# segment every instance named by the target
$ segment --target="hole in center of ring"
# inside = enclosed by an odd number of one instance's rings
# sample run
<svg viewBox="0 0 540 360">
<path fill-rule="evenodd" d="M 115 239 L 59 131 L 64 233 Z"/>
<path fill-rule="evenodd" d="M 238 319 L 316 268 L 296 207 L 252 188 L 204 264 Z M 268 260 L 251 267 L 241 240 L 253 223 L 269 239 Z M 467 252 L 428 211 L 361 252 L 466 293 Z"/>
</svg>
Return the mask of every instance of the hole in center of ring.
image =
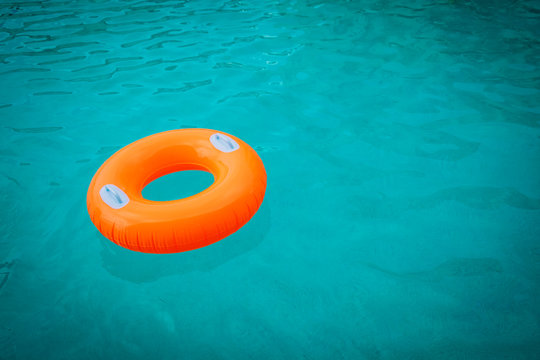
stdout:
<svg viewBox="0 0 540 360">
<path fill-rule="evenodd" d="M 142 194 L 143 198 L 153 201 L 168 201 L 186 198 L 194 195 L 203 191 L 212 185 L 214 181 L 214 178 L 212 174 L 208 172 L 199 170 L 185 170 L 171 173 L 157 178 L 144 187 Z"/>
</svg>

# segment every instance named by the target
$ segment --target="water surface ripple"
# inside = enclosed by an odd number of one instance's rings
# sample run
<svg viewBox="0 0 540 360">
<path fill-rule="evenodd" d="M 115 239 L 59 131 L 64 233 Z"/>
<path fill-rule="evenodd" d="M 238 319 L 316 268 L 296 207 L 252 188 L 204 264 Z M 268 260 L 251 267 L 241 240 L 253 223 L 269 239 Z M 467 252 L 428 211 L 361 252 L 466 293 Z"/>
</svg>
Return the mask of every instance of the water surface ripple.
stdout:
<svg viewBox="0 0 540 360">
<path fill-rule="evenodd" d="M 289 1 L 57 0 L 0 2 L 0 359 L 459 359 L 534 359 L 540 352 L 540 245 L 540 6 L 538 1 L 426 0 L 353 1 L 293 0 Z M 102 162 L 126 144 L 156 132 L 189 127 L 215 128 L 237 135 L 257 149 L 268 171 L 268 191 L 261 209 L 248 225 L 232 236 L 205 249 L 159 257 L 130 252 L 105 240 L 90 223 L 84 198 L 91 178 Z M 162 189 L 166 193 L 190 184 L 170 184 Z"/>
</svg>

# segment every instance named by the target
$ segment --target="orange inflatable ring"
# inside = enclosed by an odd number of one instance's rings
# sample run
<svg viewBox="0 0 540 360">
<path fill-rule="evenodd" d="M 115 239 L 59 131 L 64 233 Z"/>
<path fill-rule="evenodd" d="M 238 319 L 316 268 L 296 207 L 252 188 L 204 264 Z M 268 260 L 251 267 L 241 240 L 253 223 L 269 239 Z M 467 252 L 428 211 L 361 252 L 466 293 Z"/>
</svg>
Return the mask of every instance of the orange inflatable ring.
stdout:
<svg viewBox="0 0 540 360">
<path fill-rule="evenodd" d="M 103 235 L 115 243 L 131 250 L 150 253 L 170 253 L 186 251 L 206 246 L 222 239 L 238 230 L 250 220 L 262 203 L 266 187 L 266 174 L 262 161 L 254 150 L 243 141 L 231 135 L 209 129 L 182 129 L 155 134 L 139 140 L 121 149 L 104 162 L 93 177 L 87 193 L 87 207 L 92 222 Z M 214 177 L 214 183 L 202 192 L 186 198 L 170 201 L 151 201 L 142 197 L 141 192 L 146 185 L 157 178 L 181 170 L 201 170 L 210 172 Z"/>
</svg>

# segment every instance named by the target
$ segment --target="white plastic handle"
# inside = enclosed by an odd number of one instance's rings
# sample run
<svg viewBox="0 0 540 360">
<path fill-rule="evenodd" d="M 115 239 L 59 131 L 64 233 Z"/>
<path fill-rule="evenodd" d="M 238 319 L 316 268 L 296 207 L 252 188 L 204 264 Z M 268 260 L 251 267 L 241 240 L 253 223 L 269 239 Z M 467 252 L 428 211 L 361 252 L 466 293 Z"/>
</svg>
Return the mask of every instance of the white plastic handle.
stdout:
<svg viewBox="0 0 540 360">
<path fill-rule="evenodd" d="M 113 209 L 119 209 L 125 206 L 129 203 L 129 198 L 121 189 L 116 186 L 112 184 L 107 184 L 100 189 L 100 195 L 103 201 Z"/>
<path fill-rule="evenodd" d="M 232 152 L 236 150 L 240 147 L 238 143 L 228 136 L 224 134 L 218 133 L 216 133 L 212 135 L 211 134 L 210 141 L 215 148 L 223 152 L 227 153 Z"/>
</svg>

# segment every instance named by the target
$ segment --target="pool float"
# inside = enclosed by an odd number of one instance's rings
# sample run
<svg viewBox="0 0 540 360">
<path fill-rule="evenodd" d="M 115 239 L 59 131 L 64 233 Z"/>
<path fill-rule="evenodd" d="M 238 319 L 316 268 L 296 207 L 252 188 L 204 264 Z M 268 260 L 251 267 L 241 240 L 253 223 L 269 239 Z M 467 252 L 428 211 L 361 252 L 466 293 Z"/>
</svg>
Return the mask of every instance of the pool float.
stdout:
<svg viewBox="0 0 540 360">
<path fill-rule="evenodd" d="M 249 145 L 232 135 L 210 129 L 182 129 L 160 133 L 143 138 L 119 150 L 103 163 L 92 179 L 87 194 L 87 207 L 91 220 L 101 233 L 116 244 L 135 251 L 150 253 L 175 253 L 204 247 L 220 240 L 235 232 L 248 222 L 257 211 L 263 200 L 266 188 L 266 173 L 261 159 Z M 142 197 L 142 189 L 153 180 L 170 173 L 185 170 L 201 170 L 209 172 L 214 176 L 214 183 L 203 191 L 187 198 L 170 201 L 152 201 Z"/>
</svg>

